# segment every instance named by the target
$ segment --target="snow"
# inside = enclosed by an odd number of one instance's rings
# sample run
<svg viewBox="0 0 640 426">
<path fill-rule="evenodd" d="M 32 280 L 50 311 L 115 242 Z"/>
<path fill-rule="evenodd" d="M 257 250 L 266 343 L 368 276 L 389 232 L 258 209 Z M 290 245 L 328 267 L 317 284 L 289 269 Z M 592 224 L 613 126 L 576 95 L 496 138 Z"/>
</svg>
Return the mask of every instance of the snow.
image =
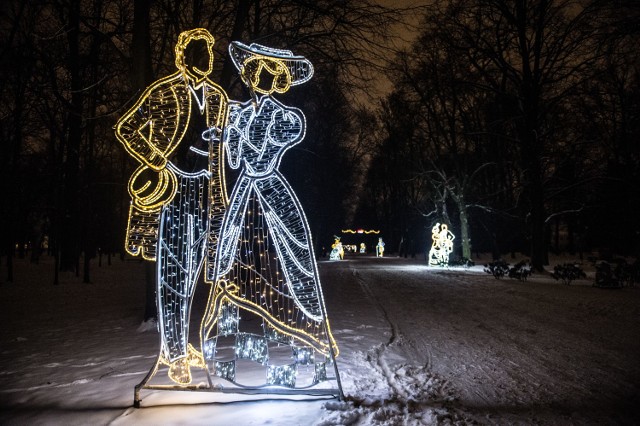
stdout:
<svg viewBox="0 0 640 426">
<path fill-rule="evenodd" d="M 159 341 L 154 325 L 140 322 L 144 308 L 144 266 L 137 260 L 114 260 L 111 266 L 93 264 L 91 284 L 84 284 L 74 274 L 61 274 L 59 286 L 52 286 L 52 259 L 44 257 L 38 265 L 19 259 L 15 263 L 15 283 L 6 282 L 5 262 L 0 267 L 0 424 L 66 424 L 162 425 L 183 424 L 230 425 L 420 425 L 443 424 L 634 424 L 640 420 L 640 287 L 605 289 L 592 287 L 594 270 L 588 263 L 583 266 L 589 277 L 567 286 L 540 272 L 523 282 L 506 278 L 498 280 L 481 271 L 488 259 L 475 259 L 478 266 L 470 268 L 428 268 L 424 259 L 381 258 L 353 255 L 342 261 L 321 261 L 319 265 L 328 312 L 340 351 L 338 362 L 346 401 L 329 398 L 227 394 L 142 390 L 142 408 L 133 408 L 133 390 L 154 363 Z M 195 323 L 206 295 L 207 284 L 200 284 L 194 304 Z M 552 259 L 549 268 L 576 259 Z"/>
</svg>

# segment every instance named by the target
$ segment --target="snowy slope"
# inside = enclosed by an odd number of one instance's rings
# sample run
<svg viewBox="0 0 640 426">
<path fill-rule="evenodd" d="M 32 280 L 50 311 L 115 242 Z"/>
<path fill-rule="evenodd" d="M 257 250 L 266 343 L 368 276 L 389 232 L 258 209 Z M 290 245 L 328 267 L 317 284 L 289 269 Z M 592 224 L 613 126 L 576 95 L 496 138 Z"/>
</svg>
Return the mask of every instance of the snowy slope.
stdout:
<svg viewBox="0 0 640 426">
<path fill-rule="evenodd" d="M 46 258 L 38 265 L 16 260 L 15 283 L 0 283 L 0 424 L 97 424 L 316 425 L 529 424 L 635 424 L 640 418 L 640 287 L 608 290 L 591 287 L 592 278 L 566 286 L 540 273 L 525 282 L 495 279 L 477 266 L 468 270 L 427 268 L 421 259 L 355 257 L 339 262 L 322 261 L 319 266 L 332 327 L 341 351 L 338 362 L 346 400 L 281 397 L 249 397 L 243 395 L 143 390 L 142 409 L 132 409 L 133 389 L 153 364 L 158 349 L 158 334 L 140 327 L 144 303 L 144 269 L 138 261 L 114 261 L 111 266 L 93 267 L 93 284 L 83 284 L 73 275 L 62 275 L 60 286 L 51 286 L 51 259 Z M 203 283 L 196 295 L 195 318 L 208 289 Z M 0 268 L 1 278 L 7 276 L 3 264 Z"/>
</svg>

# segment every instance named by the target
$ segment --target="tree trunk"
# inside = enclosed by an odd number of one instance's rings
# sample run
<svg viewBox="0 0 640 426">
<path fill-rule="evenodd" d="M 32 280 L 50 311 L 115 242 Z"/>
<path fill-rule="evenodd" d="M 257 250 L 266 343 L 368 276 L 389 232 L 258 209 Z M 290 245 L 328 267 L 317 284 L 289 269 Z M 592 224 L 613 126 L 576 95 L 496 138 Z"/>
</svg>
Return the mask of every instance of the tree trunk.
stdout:
<svg viewBox="0 0 640 426">
<path fill-rule="evenodd" d="M 234 23 L 231 34 L 230 40 L 241 40 L 246 23 L 250 7 L 251 0 L 239 0 L 238 6 L 236 9 L 236 13 Z M 231 79 L 235 68 L 230 58 L 227 57 L 224 62 L 220 80 L 220 84 L 223 89 L 228 91 L 230 89 Z"/>
<path fill-rule="evenodd" d="M 151 0 L 136 0 L 134 3 L 134 16 L 132 42 L 130 55 L 132 60 L 131 81 L 134 88 L 139 92 L 143 91 L 154 80 L 151 57 L 150 26 L 150 16 Z"/>
<path fill-rule="evenodd" d="M 13 245 L 12 246 L 8 247 L 7 256 L 7 281 L 9 282 L 13 282 L 14 278 L 13 269 Z"/>
<path fill-rule="evenodd" d="M 469 231 L 468 216 L 467 211 L 465 206 L 460 206 L 459 214 L 460 222 L 461 243 L 462 251 L 462 257 L 465 259 L 471 259 L 471 247 L 469 235 Z"/>
<path fill-rule="evenodd" d="M 145 291 L 146 299 L 144 317 L 145 322 L 151 319 L 157 319 L 156 290 L 156 278 L 157 280 L 156 262 L 144 261 L 143 260 L 145 269 Z"/>
<path fill-rule="evenodd" d="M 54 247 L 53 251 L 54 255 L 54 274 L 53 285 L 59 285 L 59 264 L 60 266 L 59 257 L 59 252 L 58 247 Z"/>
<path fill-rule="evenodd" d="M 60 270 L 71 271 L 76 270 L 79 259 L 79 231 L 77 227 L 81 226 L 78 211 L 78 183 L 80 146 L 82 137 L 82 119 L 83 109 L 82 78 L 80 70 L 81 60 L 80 61 L 79 43 L 80 5 L 79 0 L 73 0 L 69 7 L 69 29 L 66 33 L 69 47 L 68 70 L 71 77 L 71 101 L 68 113 L 69 119 L 69 124 L 66 161 L 63 165 L 65 172 L 63 195 L 63 207 L 62 228 L 60 236 Z"/>
<path fill-rule="evenodd" d="M 150 16 L 151 0 L 136 0 L 134 3 L 134 14 L 133 33 L 131 51 L 132 65 L 131 80 L 133 86 L 139 94 L 154 81 L 153 71 L 151 57 Z M 156 262 L 150 261 L 144 261 L 145 273 L 145 291 L 146 299 L 144 317 L 144 321 L 157 318 L 156 297 Z"/>
<path fill-rule="evenodd" d="M 91 257 L 85 252 L 84 254 L 83 275 L 83 283 L 90 283 L 90 261 Z"/>
<path fill-rule="evenodd" d="M 542 271 L 545 264 L 548 263 L 547 236 L 545 222 L 545 217 L 543 195 L 543 189 L 541 185 L 532 184 L 530 188 L 532 194 L 530 199 L 531 203 L 531 254 L 531 265 L 538 271 Z"/>
<path fill-rule="evenodd" d="M 464 195 L 458 193 L 454 193 L 450 188 L 449 192 L 458 209 L 460 222 L 460 237 L 462 252 L 462 257 L 466 259 L 471 259 L 471 247 L 469 233 L 468 212 L 465 204 L 465 200 Z"/>
</svg>

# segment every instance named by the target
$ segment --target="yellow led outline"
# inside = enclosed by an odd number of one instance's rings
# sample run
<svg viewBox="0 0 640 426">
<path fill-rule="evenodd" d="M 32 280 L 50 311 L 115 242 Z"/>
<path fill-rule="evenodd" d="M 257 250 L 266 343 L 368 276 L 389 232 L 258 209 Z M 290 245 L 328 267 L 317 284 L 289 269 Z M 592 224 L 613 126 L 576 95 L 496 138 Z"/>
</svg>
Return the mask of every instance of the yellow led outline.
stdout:
<svg viewBox="0 0 640 426">
<path fill-rule="evenodd" d="M 241 74 L 248 81 L 255 92 L 266 95 L 269 95 L 274 92 L 283 94 L 288 91 L 291 86 L 292 78 L 289 68 L 285 65 L 284 61 L 271 57 L 256 54 L 249 57 L 243 62 Z M 271 83 L 271 88 L 267 90 L 259 88 L 260 80 L 260 75 L 264 69 L 274 77 Z M 257 69 L 248 70 L 247 66 L 256 61 L 258 62 Z M 287 83 L 283 86 L 279 86 L 278 82 L 281 78 L 283 73 Z M 274 63 L 276 68 L 280 68 L 280 72 L 276 69 L 272 68 L 268 63 Z M 251 76 L 246 76 L 249 71 Z"/>
<path fill-rule="evenodd" d="M 378 234 L 381 232 L 378 230 L 363 230 L 363 233 L 368 235 L 369 234 Z M 342 233 L 347 233 L 354 234 L 358 233 L 358 230 L 347 229 L 345 230 L 341 230 Z"/>
<path fill-rule="evenodd" d="M 125 251 L 132 256 L 136 256 L 140 255 L 144 260 L 151 261 L 155 261 L 156 259 L 155 255 L 149 254 L 144 248 L 144 246 L 134 245 L 132 243 L 131 247 L 128 243 L 132 241 L 132 234 L 131 219 L 135 212 L 149 216 L 154 215 L 157 223 L 159 216 L 159 211 L 150 211 L 146 212 L 142 211 L 136 207 L 132 202 L 130 205 L 128 220 L 128 225 L 126 230 L 125 241 Z M 157 238 L 157 235 L 154 235 L 154 238 Z M 140 237 L 139 233 L 137 237 Z"/>
<path fill-rule="evenodd" d="M 266 310 L 253 302 L 238 295 L 239 291 L 238 285 L 225 280 L 219 280 L 217 290 L 222 290 L 217 292 L 209 302 L 214 308 L 208 317 L 203 319 L 201 329 L 213 330 L 214 325 L 217 323 L 219 308 L 226 299 L 238 306 L 265 319 L 272 327 L 286 335 L 297 339 L 307 344 L 317 350 L 325 356 L 330 356 L 329 350 L 329 346 L 305 331 L 292 327 L 275 318 Z M 324 318 L 327 333 L 329 337 L 330 344 L 334 349 L 336 358 L 339 354 L 339 350 L 331 331 L 328 319 Z M 201 336 L 205 338 L 209 336 Z"/>
<path fill-rule="evenodd" d="M 212 72 L 213 68 L 213 61 L 214 55 L 213 46 L 215 43 L 215 39 L 205 28 L 196 28 L 181 33 L 174 49 L 175 55 L 175 63 L 177 68 L 184 73 L 190 75 L 198 84 L 198 77 L 192 74 L 185 65 L 184 51 L 189 43 L 194 40 L 205 40 L 207 43 L 207 48 L 209 56 L 209 62 L 207 71 L 203 71 L 194 66 L 193 68 L 200 72 L 200 82 L 208 79 L 206 76 Z M 199 84 L 194 88 L 199 88 Z"/>
<path fill-rule="evenodd" d="M 149 168 L 144 165 L 138 168 L 132 175 L 129 181 L 128 189 L 135 206 L 143 211 L 159 211 L 160 207 L 175 196 L 177 185 L 177 179 L 174 173 L 168 169 L 162 169 L 159 173 L 159 181 L 151 194 L 143 197 L 138 196 L 142 193 L 153 183 L 147 180 L 141 189 L 133 189 L 134 181 L 144 172 Z M 162 197 L 169 189 L 170 197 Z"/>
</svg>

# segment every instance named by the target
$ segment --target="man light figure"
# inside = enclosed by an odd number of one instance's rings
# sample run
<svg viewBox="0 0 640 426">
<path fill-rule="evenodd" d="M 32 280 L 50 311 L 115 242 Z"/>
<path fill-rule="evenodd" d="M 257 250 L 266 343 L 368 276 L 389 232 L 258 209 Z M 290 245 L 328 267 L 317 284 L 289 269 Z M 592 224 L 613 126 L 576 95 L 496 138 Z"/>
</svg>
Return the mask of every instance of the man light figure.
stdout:
<svg viewBox="0 0 640 426">
<path fill-rule="evenodd" d="M 213 37 L 206 29 L 198 28 L 180 33 L 175 49 L 176 72 L 157 81 L 147 88 L 135 105 L 116 124 L 116 136 L 130 154 L 141 163 L 129 181 L 129 191 L 132 198 L 128 223 L 126 248 L 129 253 L 157 262 L 157 298 L 159 326 L 161 335 L 161 351 L 157 363 L 169 365 L 169 376 L 176 384 L 185 385 L 191 382 L 190 366 L 204 367 L 201 353 L 188 344 L 190 309 L 195 286 L 206 256 L 210 265 L 213 260 L 226 201 L 223 160 L 220 139 L 222 130 L 227 118 L 228 99 L 224 91 L 208 78 L 213 68 Z"/>
</svg>

